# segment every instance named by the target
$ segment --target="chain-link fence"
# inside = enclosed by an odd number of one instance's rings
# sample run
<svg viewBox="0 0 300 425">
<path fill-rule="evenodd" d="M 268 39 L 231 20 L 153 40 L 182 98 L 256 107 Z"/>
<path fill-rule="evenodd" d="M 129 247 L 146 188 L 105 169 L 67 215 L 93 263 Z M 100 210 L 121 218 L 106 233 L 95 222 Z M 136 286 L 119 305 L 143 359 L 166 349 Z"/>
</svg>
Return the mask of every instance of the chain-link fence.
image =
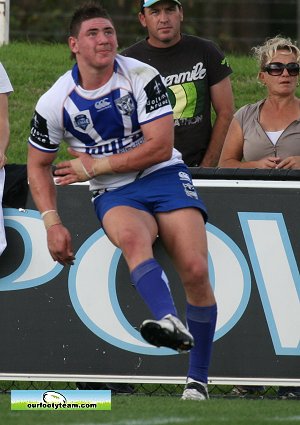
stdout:
<svg viewBox="0 0 300 425">
<path fill-rule="evenodd" d="M 247 387 L 248 390 L 242 388 L 246 387 L 238 387 L 222 385 L 209 385 L 208 387 L 210 398 L 227 398 L 274 399 L 292 399 L 299 400 L 300 396 L 287 395 L 279 396 L 278 387 L 273 386 L 259 387 Z M 13 390 L 74 390 L 78 388 L 76 382 L 31 381 L 0 381 L 0 393 L 9 393 Z M 180 397 L 184 389 L 184 385 L 178 384 L 146 384 L 141 383 L 130 385 L 131 389 L 130 395 L 161 396 L 167 396 Z M 130 394 L 123 390 L 117 391 L 118 385 L 110 387 L 103 387 L 103 384 L 98 386 L 96 385 L 91 388 L 96 389 L 111 389 L 113 395 L 119 395 Z"/>
<path fill-rule="evenodd" d="M 230 52 L 248 53 L 251 47 L 260 43 L 266 38 L 280 33 L 295 39 L 299 39 L 300 13 L 300 0 L 255 0 L 251 1 L 241 0 L 212 0 L 208 2 L 204 0 L 183 0 L 184 12 L 184 18 L 183 31 L 215 40 L 225 51 Z M 66 42 L 68 34 L 68 23 L 74 7 L 78 5 L 78 0 L 54 0 L 50 2 L 33 0 L 15 0 L 11 3 L 10 20 L 10 40 L 27 40 L 31 42 L 37 41 Z M 120 48 L 126 47 L 146 35 L 139 22 L 137 17 L 139 10 L 140 0 L 117 0 L 112 4 L 110 0 L 101 0 L 103 4 L 111 14 L 117 29 Z"/>
</svg>

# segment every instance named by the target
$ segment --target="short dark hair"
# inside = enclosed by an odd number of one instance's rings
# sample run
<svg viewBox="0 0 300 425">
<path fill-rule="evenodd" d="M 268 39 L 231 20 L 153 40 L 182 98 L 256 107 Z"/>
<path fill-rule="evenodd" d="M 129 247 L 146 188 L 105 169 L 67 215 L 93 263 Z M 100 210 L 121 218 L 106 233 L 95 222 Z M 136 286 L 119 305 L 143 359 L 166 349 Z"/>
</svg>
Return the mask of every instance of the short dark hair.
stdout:
<svg viewBox="0 0 300 425">
<path fill-rule="evenodd" d="M 70 22 L 69 31 L 69 36 L 78 36 L 80 29 L 82 23 L 87 20 L 100 17 L 101 18 L 107 19 L 112 22 L 112 20 L 106 9 L 103 8 L 101 4 L 95 1 L 87 1 L 79 6 L 74 12 Z"/>
</svg>

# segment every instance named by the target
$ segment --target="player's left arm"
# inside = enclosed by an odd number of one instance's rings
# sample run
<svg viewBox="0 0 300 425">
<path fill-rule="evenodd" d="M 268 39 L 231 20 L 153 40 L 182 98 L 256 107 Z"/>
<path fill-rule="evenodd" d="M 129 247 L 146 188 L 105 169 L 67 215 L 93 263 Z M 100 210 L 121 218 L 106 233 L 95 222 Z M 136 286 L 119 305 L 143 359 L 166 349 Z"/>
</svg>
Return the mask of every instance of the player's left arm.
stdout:
<svg viewBox="0 0 300 425">
<path fill-rule="evenodd" d="M 234 107 L 234 102 L 230 78 L 229 76 L 210 87 L 211 103 L 216 114 L 216 118 L 212 130 L 210 141 L 203 159 L 200 166 L 205 167 L 213 167 L 217 166 L 228 128 L 233 117 Z"/>
<path fill-rule="evenodd" d="M 79 181 L 86 181 L 98 175 L 104 174 L 123 173 L 143 170 L 157 163 L 165 161 L 171 158 L 174 141 L 174 131 L 173 114 L 171 113 L 141 125 L 141 127 L 145 141 L 138 146 L 127 152 L 115 154 L 104 158 L 94 158 L 87 154 L 78 152 L 71 149 L 68 150 L 72 155 L 78 157 L 74 160 L 66 161 L 57 164 L 55 174 L 58 178 L 57 183 L 64 185 L 70 184 Z"/>
</svg>

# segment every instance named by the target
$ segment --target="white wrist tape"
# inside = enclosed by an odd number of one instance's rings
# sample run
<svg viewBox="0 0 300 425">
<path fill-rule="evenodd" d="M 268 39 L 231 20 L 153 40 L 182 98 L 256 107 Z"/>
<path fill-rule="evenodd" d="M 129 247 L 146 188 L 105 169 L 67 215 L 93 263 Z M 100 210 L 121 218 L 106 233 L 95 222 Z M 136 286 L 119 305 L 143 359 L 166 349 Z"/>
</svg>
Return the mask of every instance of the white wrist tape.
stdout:
<svg viewBox="0 0 300 425">
<path fill-rule="evenodd" d="M 61 224 L 62 223 L 60 218 L 56 210 L 48 210 L 41 213 L 41 214 L 46 230 L 47 230 L 51 227 L 57 224 Z"/>
<path fill-rule="evenodd" d="M 93 159 L 93 161 L 92 166 L 90 170 L 87 170 L 83 164 L 80 158 L 76 158 L 76 159 L 70 161 L 72 167 L 75 172 L 79 182 L 80 180 L 81 182 L 89 180 L 98 175 L 105 174 L 110 174 L 113 172 L 109 159 L 109 158 L 104 157 L 106 158 Z"/>
<path fill-rule="evenodd" d="M 82 181 L 81 182 L 89 180 L 93 178 L 94 176 L 89 173 L 84 166 L 80 158 L 76 158 L 76 159 L 70 161 L 72 167 L 76 174 L 78 178 L 78 181 Z"/>
<path fill-rule="evenodd" d="M 110 162 L 108 157 L 103 157 L 105 158 L 94 159 L 93 162 L 92 170 L 94 175 L 95 176 L 103 174 L 112 174 L 113 172 Z"/>
</svg>

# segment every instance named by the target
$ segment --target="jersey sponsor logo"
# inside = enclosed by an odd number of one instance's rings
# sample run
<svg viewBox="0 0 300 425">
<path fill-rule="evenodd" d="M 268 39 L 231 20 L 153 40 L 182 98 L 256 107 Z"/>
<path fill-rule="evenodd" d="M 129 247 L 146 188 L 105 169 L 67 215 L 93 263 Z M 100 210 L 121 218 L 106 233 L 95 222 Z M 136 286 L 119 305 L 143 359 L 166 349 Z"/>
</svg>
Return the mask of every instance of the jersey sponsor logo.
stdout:
<svg viewBox="0 0 300 425">
<path fill-rule="evenodd" d="M 105 99 L 101 99 L 95 103 L 95 108 L 99 111 L 109 108 L 111 108 L 111 106 L 110 102 L 108 98 L 103 98 Z"/>
<path fill-rule="evenodd" d="M 147 95 L 146 112 L 149 113 L 156 110 L 161 108 L 169 104 L 169 100 L 168 98 L 167 91 L 159 75 L 157 75 L 148 83 L 144 89 Z"/>
<path fill-rule="evenodd" d="M 115 104 L 119 111 L 122 115 L 131 116 L 132 114 L 135 110 L 135 106 L 132 98 L 130 94 L 128 94 L 124 96 L 115 100 Z"/>
<path fill-rule="evenodd" d="M 73 126 L 77 131 L 82 131 L 80 132 L 87 133 L 92 128 L 93 124 L 89 109 L 75 114 L 71 115 L 70 119 L 71 118 Z"/>
<path fill-rule="evenodd" d="M 30 138 L 32 142 L 45 147 L 52 147 L 53 144 L 50 142 L 48 129 L 47 124 L 47 120 L 43 117 L 36 111 L 35 110 L 31 123 L 31 127 Z"/>
<path fill-rule="evenodd" d="M 190 82 L 204 79 L 206 76 L 206 68 L 204 68 L 204 64 L 201 62 L 197 62 L 199 63 L 195 64 L 191 71 L 181 72 L 181 73 L 170 75 L 163 78 L 164 82 L 167 87 L 173 85 L 181 84 L 186 82 Z"/>
<path fill-rule="evenodd" d="M 101 155 L 108 154 L 112 153 L 113 154 L 126 152 L 138 146 L 144 142 L 141 131 L 140 131 L 130 137 L 126 137 L 118 139 L 111 140 L 108 144 L 104 145 L 89 147 L 85 147 L 85 152 L 91 155 Z"/>
</svg>

